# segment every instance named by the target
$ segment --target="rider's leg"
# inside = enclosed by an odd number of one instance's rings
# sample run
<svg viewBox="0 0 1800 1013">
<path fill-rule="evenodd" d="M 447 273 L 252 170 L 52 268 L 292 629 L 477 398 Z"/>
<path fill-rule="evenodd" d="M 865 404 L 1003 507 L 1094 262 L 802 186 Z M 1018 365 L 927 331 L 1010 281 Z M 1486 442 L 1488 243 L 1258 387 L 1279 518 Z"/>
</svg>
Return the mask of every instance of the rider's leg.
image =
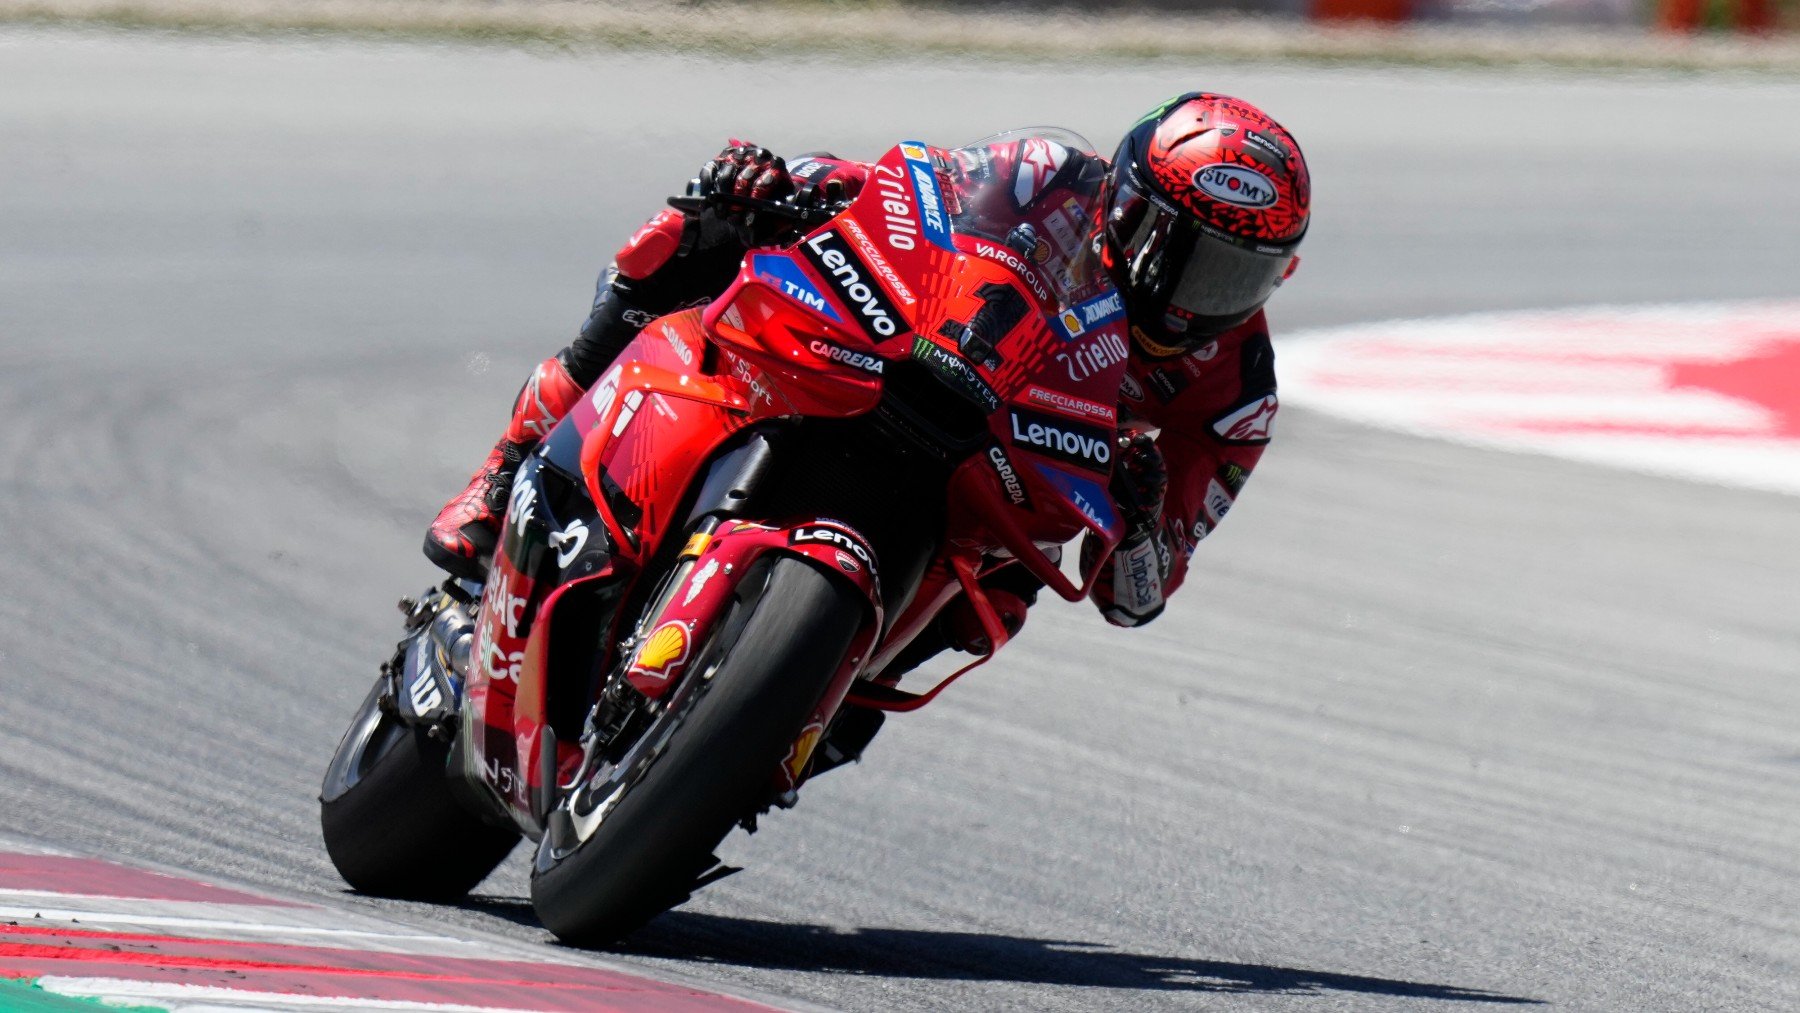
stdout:
<svg viewBox="0 0 1800 1013">
<path fill-rule="evenodd" d="M 519 463 L 651 320 L 682 305 L 693 304 L 720 293 L 731 281 L 743 256 L 741 249 L 728 246 L 680 252 L 687 223 L 673 210 L 661 213 L 634 234 L 599 278 L 592 308 L 576 339 L 556 356 L 539 365 L 517 400 L 507 429 L 465 489 L 445 506 L 429 529 L 423 550 L 429 559 L 454 575 L 476 581 L 484 580 L 487 564 L 498 538 L 500 521 Z"/>
<path fill-rule="evenodd" d="M 498 540 L 499 526 L 513 478 L 525 456 L 577 401 L 585 389 L 573 379 L 559 356 L 540 362 L 518 394 L 507 427 L 466 487 L 442 509 L 428 530 L 423 549 L 429 560 L 457 577 L 475 581 L 484 580 L 488 561 Z"/>
<path fill-rule="evenodd" d="M 520 463 L 636 335 L 650 315 L 633 307 L 615 288 L 616 271 L 610 267 L 601 275 L 593 308 L 575 341 L 556 355 L 537 366 L 516 399 L 506 429 L 463 491 L 445 505 L 429 528 L 423 549 L 428 559 L 455 576 L 475 581 L 484 580 L 488 561 L 498 539 L 500 520 Z"/>
</svg>

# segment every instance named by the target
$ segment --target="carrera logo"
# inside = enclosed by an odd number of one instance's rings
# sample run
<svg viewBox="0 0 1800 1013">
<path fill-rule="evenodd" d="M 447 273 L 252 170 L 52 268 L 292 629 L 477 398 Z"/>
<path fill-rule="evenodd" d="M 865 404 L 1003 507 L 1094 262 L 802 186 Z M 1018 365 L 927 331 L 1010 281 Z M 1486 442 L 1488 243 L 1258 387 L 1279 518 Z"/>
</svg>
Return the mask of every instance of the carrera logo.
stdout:
<svg viewBox="0 0 1800 1013">
<path fill-rule="evenodd" d="M 884 361 L 871 355 L 841 346 L 822 339 L 812 339 L 809 344 L 809 350 L 820 357 L 877 375 L 884 374 Z"/>
<path fill-rule="evenodd" d="M 872 283 L 873 274 L 864 262 L 855 255 L 837 232 L 829 230 L 809 240 L 800 247 L 816 269 L 829 279 L 852 309 L 859 324 L 872 340 L 878 341 L 895 336 L 902 328 L 900 313 L 877 284 Z"/>
<path fill-rule="evenodd" d="M 1278 402 L 1275 394 L 1271 393 L 1229 412 L 1215 420 L 1212 427 L 1219 438 L 1228 443 L 1262 444 L 1270 441 L 1272 423 L 1278 408 Z"/>
<path fill-rule="evenodd" d="M 1244 166 L 1227 163 L 1212 163 L 1195 170 L 1192 179 L 1195 186 L 1209 196 L 1233 205 L 1250 208 L 1264 208 L 1272 205 L 1278 200 L 1278 193 L 1274 183 L 1262 173 Z"/>
<path fill-rule="evenodd" d="M 1095 470 L 1107 470 L 1112 458 L 1112 435 L 1109 431 L 1022 409 L 1014 409 L 1010 412 L 1013 443 L 1055 457 L 1079 467 Z"/>
<path fill-rule="evenodd" d="M 998 445 L 990 447 L 987 456 L 994 467 L 1010 500 L 1014 505 L 1030 509 L 1029 499 L 1020 478 L 1003 450 Z"/>
<path fill-rule="evenodd" d="M 861 540 L 838 528 L 821 525 L 804 525 L 793 530 L 789 536 L 789 544 L 824 544 L 849 553 L 867 567 L 871 573 L 875 573 L 875 562 L 872 552 Z"/>
</svg>

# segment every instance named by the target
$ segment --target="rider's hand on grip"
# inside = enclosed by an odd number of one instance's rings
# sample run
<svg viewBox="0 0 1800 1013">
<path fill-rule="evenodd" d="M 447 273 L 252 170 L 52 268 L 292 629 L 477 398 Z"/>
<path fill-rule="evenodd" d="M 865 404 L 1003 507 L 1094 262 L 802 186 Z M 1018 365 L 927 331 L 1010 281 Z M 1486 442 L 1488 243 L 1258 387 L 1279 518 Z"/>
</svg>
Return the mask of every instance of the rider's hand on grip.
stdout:
<svg viewBox="0 0 1800 1013">
<path fill-rule="evenodd" d="M 1160 520 L 1168 487 L 1168 471 L 1163 455 L 1151 437 L 1144 433 L 1122 433 L 1111 485 L 1111 492 L 1127 525 L 1127 537 L 1153 532 Z"/>
<path fill-rule="evenodd" d="M 793 193 L 793 185 L 784 159 L 773 154 L 769 149 L 733 139 L 715 158 L 700 170 L 701 195 L 723 193 L 760 200 L 777 200 Z"/>
<path fill-rule="evenodd" d="M 1169 571 L 1169 550 L 1159 525 L 1169 482 L 1166 462 L 1151 436 L 1143 433 L 1125 432 L 1121 436 L 1110 490 L 1125 523 L 1125 535 L 1108 562 L 1110 573 L 1102 573 L 1090 596 L 1109 623 L 1121 626 L 1140 626 L 1154 619 L 1164 608 L 1162 585 Z M 1090 533 L 1082 547 L 1084 569 L 1091 565 L 1102 544 Z"/>
<path fill-rule="evenodd" d="M 733 139 L 714 159 L 702 166 L 689 188 L 689 196 L 705 198 L 739 198 L 749 201 L 778 201 L 794 194 L 794 184 L 784 160 L 766 148 Z M 753 208 L 733 205 L 725 199 L 696 216 L 698 227 L 689 238 L 689 248 L 709 249 L 731 242 L 746 247 L 767 244 L 784 224 L 781 220 L 758 215 Z"/>
</svg>

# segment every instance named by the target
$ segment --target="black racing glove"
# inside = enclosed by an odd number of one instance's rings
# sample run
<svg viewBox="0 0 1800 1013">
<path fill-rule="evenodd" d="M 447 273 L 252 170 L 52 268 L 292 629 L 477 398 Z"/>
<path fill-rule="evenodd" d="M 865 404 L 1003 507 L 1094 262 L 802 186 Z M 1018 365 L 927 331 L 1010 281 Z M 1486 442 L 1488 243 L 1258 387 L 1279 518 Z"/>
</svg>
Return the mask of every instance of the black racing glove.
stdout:
<svg viewBox="0 0 1800 1013">
<path fill-rule="evenodd" d="M 794 187 L 784 159 L 775 155 L 769 149 L 734 139 L 712 160 L 702 167 L 697 178 L 698 194 L 727 193 L 759 200 L 779 200 L 793 193 Z"/>
<path fill-rule="evenodd" d="M 689 195 L 695 197 L 722 195 L 757 201 L 776 201 L 792 196 L 795 188 L 784 159 L 767 149 L 734 138 L 714 159 L 704 165 L 689 186 Z M 695 217 L 698 225 L 684 241 L 684 253 L 694 249 L 706 250 L 730 243 L 745 248 L 769 244 L 786 224 L 781 219 L 758 215 L 754 209 L 732 206 L 727 202 L 706 209 Z"/>
<path fill-rule="evenodd" d="M 1150 436 L 1144 433 L 1122 435 L 1111 484 L 1111 492 L 1126 524 L 1126 540 L 1156 531 L 1162 514 L 1169 481 L 1166 463 L 1160 450 Z"/>
</svg>

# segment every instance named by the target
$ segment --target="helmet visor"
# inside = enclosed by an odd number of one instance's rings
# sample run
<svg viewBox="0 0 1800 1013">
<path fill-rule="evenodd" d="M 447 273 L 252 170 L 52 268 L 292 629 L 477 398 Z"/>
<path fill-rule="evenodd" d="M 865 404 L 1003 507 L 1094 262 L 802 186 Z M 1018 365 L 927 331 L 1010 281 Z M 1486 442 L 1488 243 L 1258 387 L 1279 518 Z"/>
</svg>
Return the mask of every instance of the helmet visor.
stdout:
<svg viewBox="0 0 1800 1013">
<path fill-rule="evenodd" d="M 1196 318 L 1243 319 L 1262 305 L 1286 276 L 1297 241 L 1279 246 L 1241 241 L 1194 219 L 1138 188 L 1128 172 L 1114 176 L 1122 204 L 1141 216 L 1119 243 L 1127 262 L 1131 288 L 1162 306 Z"/>
<path fill-rule="evenodd" d="M 1288 252 L 1272 248 L 1266 253 L 1247 247 L 1198 227 L 1191 241 L 1191 247 L 1170 292 L 1170 307 L 1201 317 L 1230 316 L 1251 312 L 1266 302 L 1285 275 L 1291 256 Z"/>
</svg>

